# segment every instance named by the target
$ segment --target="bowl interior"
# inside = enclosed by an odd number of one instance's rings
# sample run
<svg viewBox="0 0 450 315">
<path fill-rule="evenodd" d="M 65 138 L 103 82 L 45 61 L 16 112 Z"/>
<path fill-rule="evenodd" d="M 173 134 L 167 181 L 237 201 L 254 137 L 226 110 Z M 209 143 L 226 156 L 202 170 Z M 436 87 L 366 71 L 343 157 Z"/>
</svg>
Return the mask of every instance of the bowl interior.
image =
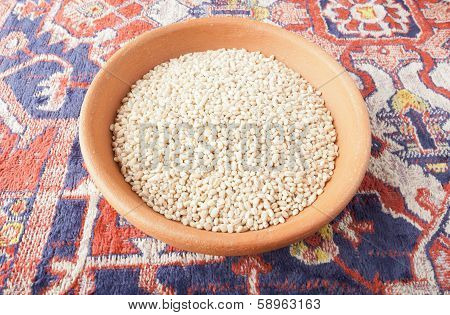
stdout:
<svg viewBox="0 0 450 315">
<path fill-rule="evenodd" d="M 80 123 L 80 138 L 82 151 L 88 170 L 97 186 L 111 205 L 131 223 L 148 234 L 181 249 L 211 254 L 228 255 L 252 254 L 279 248 L 311 234 L 327 223 L 343 209 L 357 190 L 367 168 L 370 146 L 370 132 L 367 110 L 360 94 L 354 83 L 342 67 L 318 47 L 296 35 L 271 25 L 235 18 L 207 18 L 176 24 L 143 34 L 119 50 L 98 73 L 87 94 L 82 109 Z M 299 215 L 289 218 L 286 223 L 258 231 L 252 231 L 238 234 L 216 233 L 195 229 L 167 219 L 150 209 L 131 189 L 124 179 L 113 159 L 110 126 L 123 97 L 128 93 L 132 84 L 157 65 L 186 53 L 221 48 L 244 48 L 251 51 L 260 51 L 265 55 L 272 55 L 300 74 L 322 91 L 327 107 L 331 111 L 338 136 L 337 142 L 340 154 L 336 161 L 335 173 L 327 184 L 323 193 L 313 205 L 303 210 Z"/>
</svg>

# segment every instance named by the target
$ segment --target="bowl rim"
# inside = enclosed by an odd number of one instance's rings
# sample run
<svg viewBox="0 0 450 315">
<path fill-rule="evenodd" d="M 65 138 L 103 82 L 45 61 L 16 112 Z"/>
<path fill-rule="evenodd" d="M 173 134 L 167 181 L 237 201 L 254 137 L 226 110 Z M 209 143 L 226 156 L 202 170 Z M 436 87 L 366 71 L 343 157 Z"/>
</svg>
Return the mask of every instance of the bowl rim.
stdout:
<svg viewBox="0 0 450 315">
<path fill-rule="evenodd" d="M 343 67 L 317 45 L 292 32 L 276 26 L 248 19 L 235 17 L 208 17 L 189 20 L 173 24 L 143 33 L 130 41 L 117 51 L 109 59 L 101 68 L 90 85 L 81 108 L 79 124 L 79 135 L 81 151 L 87 170 L 96 186 L 113 208 L 133 225 L 148 235 L 170 244 L 179 249 L 207 254 L 231 256 L 251 254 L 255 254 L 284 247 L 313 233 L 336 217 L 345 207 L 359 188 L 367 169 L 370 157 L 371 137 L 369 117 L 366 105 L 359 90 L 351 77 Z M 353 105 L 353 109 L 357 111 L 362 132 L 359 134 L 361 144 L 359 148 L 360 164 L 355 166 L 354 180 L 346 188 L 346 193 L 336 202 L 334 206 L 323 211 L 312 205 L 306 208 L 298 215 L 289 219 L 302 217 L 306 220 L 300 221 L 295 225 L 284 223 L 261 230 L 241 233 L 223 233 L 200 230 L 166 218 L 148 207 L 137 194 L 130 189 L 124 190 L 120 194 L 112 187 L 102 169 L 102 161 L 96 156 L 94 147 L 89 139 L 91 134 L 89 130 L 90 123 L 89 112 L 94 103 L 95 91 L 104 79 L 106 70 L 120 58 L 122 54 L 133 47 L 137 43 L 195 26 L 204 25 L 211 26 L 226 25 L 230 24 L 256 28 L 261 31 L 272 32 L 294 41 L 299 41 L 309 49 L 313 49 L 320 60 L 339 74 L 339 79 L 344 82 Z M 305 213 L 309 213 L 307 218 L 314 217 L 314 221 L 308 221 Z M 315 211 L 314 216 L 311 211 Z"/>
</svg>

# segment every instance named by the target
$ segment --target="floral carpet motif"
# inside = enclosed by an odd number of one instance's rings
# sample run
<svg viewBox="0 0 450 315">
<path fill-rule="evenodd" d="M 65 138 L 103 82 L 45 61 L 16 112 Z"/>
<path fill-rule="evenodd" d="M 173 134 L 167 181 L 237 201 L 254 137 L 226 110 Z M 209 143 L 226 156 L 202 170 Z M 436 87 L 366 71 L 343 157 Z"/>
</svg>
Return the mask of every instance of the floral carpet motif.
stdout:
<svg viewBox="0 0 450 315">
<path fill-rule="evenodd" d="M 301 1 L 247 0 L 92 0 L 33 0 L 15 1 L 5 0 L 0 3 L 0 294 L 366 294 L 450 294 L 450 253 L 449 182 L 450 129 L 449 71 L 450 4 L 446 1 L 378 0 L 305 0 Z M 90 83 L 102 65 L 122 45 L 140 33 L 179 21 L 212 15 L 232 15 L 268 22 L 297 33 L 322 47 L 345 67 L 357 84 L 367 104 L 372 128 L 372 154 L 369 169 L 357 194 L 339 216 L 313 236 L 283 249 L 255 256 L 233 257 L 216 257 L 181 251 L 145 235 L 130 225 L 114 211 L 99 193 L 85 170 L 77 136 L 78 119 L 83 98 Z"/>
</svg>

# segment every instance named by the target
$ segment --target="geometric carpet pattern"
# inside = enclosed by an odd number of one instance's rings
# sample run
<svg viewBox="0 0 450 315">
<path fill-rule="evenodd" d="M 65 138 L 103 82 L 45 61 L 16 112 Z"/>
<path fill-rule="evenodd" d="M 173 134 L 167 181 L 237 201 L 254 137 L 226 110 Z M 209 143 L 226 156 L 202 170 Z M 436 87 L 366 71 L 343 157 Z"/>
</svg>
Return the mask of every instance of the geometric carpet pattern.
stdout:
<svg viewBox="0 0 450 315">
<path fill-rule="evenodd" d="M 0 9 L 0 294 L 450 294 L 450 220 L 449 215 L 450 87 L 450 5 L 448 1 L 376 0 L 306 0 L 300 1 L 244 0 L 92 0 L 27 0 L 21 1 L 1 0 Z M 372 130 L 372 148 L 369 169 L 356 195 L 338 217 L 311 237 L 282 249 L 255 256 L 229 257 L 211 256 L 181 251 L 143 234 L 118 215 L 98 192 L 86 171 L 79 147 L 78 120 L 83 99 L 90 82 L 108 58 L 127 41 L 144 32 L 179 21 L 214 15 L 240 16 L 273 24 L 299 34 L 320 46 L 345 67 L 357 84 L 367 104 Z"/>
</svg>

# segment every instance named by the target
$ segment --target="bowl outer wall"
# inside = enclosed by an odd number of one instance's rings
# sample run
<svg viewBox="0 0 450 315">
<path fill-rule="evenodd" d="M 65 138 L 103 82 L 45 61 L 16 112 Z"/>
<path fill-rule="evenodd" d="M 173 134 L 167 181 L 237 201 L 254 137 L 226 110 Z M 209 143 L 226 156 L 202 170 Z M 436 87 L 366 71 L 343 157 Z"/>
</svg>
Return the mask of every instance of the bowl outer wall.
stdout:
<svg viewBox="0 0 450 315">
<path fill-rule="evenodd" d="M 110 58 L 95 77 L 85 97 L 80 116 L 80 144 L 86 167 L 97 187 L 114 209 L 140 230 L 179 249 L 215 255 L 245 255 L 259 253 L 283 247 L 314 233 L 340 213 L 356 192 L 365 174 L 370 156 L 371 137 L 367 108 L 357 87 L 344 68 L 316 45 L 295 34 L 271 25 L 241 18 L 223 17 L 211 17 L 174 24 L 144 33 L 125 45 Z M 326 186 L 322 195 L 310 206 L 284 223 L 261 230 L 242 233 L 219 233 L 196 229 L 168 219 L 148 207 L 124 179 L 113 157 L 111 133 L 109 129 L 123 98 L 130 91 L 130 86 L 156 65 L 186 53 L 221 48 L 245 48 L 252 51 L 260 51 L 265 55 L 273 55 L 289 67 L 298 72 L 323 93 L 327 108 L 331 111 L 338 137 L 337 142 L 340 154 L 336 161 L 335 173 Z"/>
</svg>

